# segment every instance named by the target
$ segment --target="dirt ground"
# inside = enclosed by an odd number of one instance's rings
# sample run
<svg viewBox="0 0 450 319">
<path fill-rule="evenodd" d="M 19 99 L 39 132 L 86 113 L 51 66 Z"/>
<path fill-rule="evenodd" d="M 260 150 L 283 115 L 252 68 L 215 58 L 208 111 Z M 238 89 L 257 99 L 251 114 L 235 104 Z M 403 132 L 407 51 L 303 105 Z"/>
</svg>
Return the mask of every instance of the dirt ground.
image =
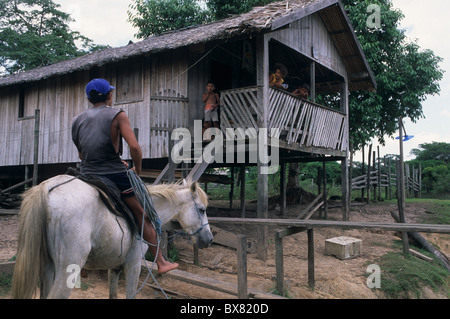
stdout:
<svg viewBox="0 0 450 319">
<path fill-rule="evenodd" d="M 284 238 L 284 265 L 289 297 L 297 299 L 371 299 L 386 298 L 379 290 L 367 288 L 366 268 L 379 257 L 394 250 L 392 242 L 399 239 L 395 233 L 372 230 L 345 230 L 325 228 L 314 230 L 315 256 L 315 290 L 309 289 L 307 282 L 307 234 L 304 232 Z M 200 266 L 193 265 L 193 246 L 186 238 L 175 240 L 175 246 L 179 249 L 180 269 L 192 273 L 228 282 L 237 283 L 236 260 L 236 250 L 215 244 L 209 248 L 199 251 Z M 268 259 L 263 261 L 256 258 L 256 227 L 224 225 L 215 225 L 221 228 L 239 234 L 245 234 L 249 243 L 248 260 L 248 287 L 269 293 L 275 289 L 275 260 L 274 229 L 269 227 L 269 242 Z M 211 299 L 236 298 L 233 296 L 168 278 L 163 275 L 155 278 L 170 298 L 202 298 Z M 325 240 L 340 236 L 347 236 L 362 239 L 362 256 L 347 260 L 340 260 L 333 256 L 324 255 Z M 74 289 L 70 298 L 85 299 L 101 299 L 108 298 L 107 271 L 89 271 L 87 278 L 82 278 L 82 289 Z M 18 223 L 18 215 L 4 215 L 0 214 L 0 263 L 8 260 L 16 254 Z M 350 221 L 364 221 L 393 223 L 390 212 L 397 210 L 396 205 L 382 203 L 378 204 L 360 204 L 351 207 Z M 235 217 L 239 215 L 239 211 L 226 209 L 229 204 L 225 201 L 212 201 L 209 210 L 209 216 Z M 148 299 L 165 298 L 150 276 L 136 297 L 140 299 Z M 450 235 L 434 234 L 423 234 L 429 241 L 438 246 L 443 253 L 450 257 Z M 415 222 L 422 216 L 429 213 L 428 204 L 407 204 L 407 222 Z M 341 208 L 330 208 L 328 212 L 328 220 L 341 220 Z M 431 289 L 426 289 L 422 298 L 446 298 L 445 294 L 434 293 Z M 301 211 L 302 206 L 288 206 L 287 217 L 294 217 Z M 125 298 L 125 284 L 123 278 L 119 283 L 118 298 Z M 255 217 L 255 203 L 248 203 L 247 217 Z M 144 269 L 141 274 L 141 282 L 145 281 L 148 272 Z M 271 210 L 271 217 L 281 218 L 277 215 L 277 210 Z M 235 202 L 233 207 L 238 208 L 240 203 Z"/>
</svg>

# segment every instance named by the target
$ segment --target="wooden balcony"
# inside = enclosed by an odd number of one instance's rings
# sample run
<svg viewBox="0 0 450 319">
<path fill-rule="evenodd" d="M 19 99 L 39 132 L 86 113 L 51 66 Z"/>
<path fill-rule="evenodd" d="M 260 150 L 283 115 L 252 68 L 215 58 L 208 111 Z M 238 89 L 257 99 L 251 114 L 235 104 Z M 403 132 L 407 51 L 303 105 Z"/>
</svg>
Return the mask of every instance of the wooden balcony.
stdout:
<svg viewBox="0 0 450 319">
<path fill-rule="evenodd" d="M 269 88 L 269 106 L 267 126 L 269 137 L 279 139 L 280 147 L 320 154 L 341 156 L 345 154 L 346 148 L 346 114 L 341 112 L 300 98 L 283 90 Z M 262 95 L 262 87 L 256 86 L 229 90 L 221 92 L 221 129 L 225 133 L 226 128 L 241 128 L 246 130 L 250 127 L 256 130 L 247 130 L 257 132 L 264 122 L 262 100 L 258 95 Z M 276 127 L 279 131 L 270 132 Z"/>
</svg>

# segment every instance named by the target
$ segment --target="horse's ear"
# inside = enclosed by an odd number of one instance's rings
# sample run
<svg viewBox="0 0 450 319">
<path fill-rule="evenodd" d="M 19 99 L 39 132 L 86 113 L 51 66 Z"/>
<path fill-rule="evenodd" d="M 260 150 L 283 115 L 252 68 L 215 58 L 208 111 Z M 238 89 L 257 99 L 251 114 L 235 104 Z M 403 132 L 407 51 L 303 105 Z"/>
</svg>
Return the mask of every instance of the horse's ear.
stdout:
<svg viewBox="0 0 450 319">
<path fill-rule="evenodd" d="M 197 194 L 197 186 L 198 188 L 197 182 L 192 182 L 190 186 L 190 189 L 193 194 Z"/>
</svg>

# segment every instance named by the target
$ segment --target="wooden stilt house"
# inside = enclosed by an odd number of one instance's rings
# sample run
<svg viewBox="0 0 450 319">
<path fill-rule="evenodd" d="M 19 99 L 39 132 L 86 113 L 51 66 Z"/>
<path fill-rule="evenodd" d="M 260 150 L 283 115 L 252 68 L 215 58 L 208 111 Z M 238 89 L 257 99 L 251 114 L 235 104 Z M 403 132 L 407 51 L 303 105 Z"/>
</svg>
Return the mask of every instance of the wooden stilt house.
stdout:
<svg viewBox="0 0 450 319">
<path fill-rule="evenodd" d="M 0 79 L 0 177 L 3 189 L 11 183 L 31 177 L 31 167 L 38 167 L 40 180 L 64 172 L 68 166 L 73 166 L 79 161 L 76 150 L 71 140 L 71 119 L 89 106 L 84 89 L 89 80 L 99 77 L 107 78 L 115 87 L 114 106 L 126 110 L 143 151 L 144 169 L 166 169 L 170 175 L 171 135 L 176 128 L 186 128 L 194 135 L 194 122 L 204 117 L 204 106 L 201 98 L 208 80 L 213 80 L 221 97 L 220 127 L 225 137 L 228 129 L 251 129 L 261 135 L 261 128 L 267 128 L 267 145 L 276 145 L 281 166 L 293 161 L 342 161 L 342 181 L 348 181 L 348 92 L 352 90 L 376 90 L 376 83 L 341 2 L 337 0 L 298 0 L 276 2 L 249 12 L 212 23 L 170 32 L 121 47 L 108 49 Z M 258 174 L 258 217 L 267 217 L 267 192 L 268 174 Z M 288 87 L 283 89 L 269 87 L 269 75 L 276 63 L 283 63 L 289 72 L 284 80 Z M 291 93 L 302 82 L 310 85 L 310 97 L 306 101 Z M 335 107 L 321 105 L 316 102 L 317 94 L 332 94 L 335 98 Z M 343 182 L 344 220 L 348 215 L 348 184 Z M 258 157 L 255 163 L 249 163 L 248 153 L 245 162 L 238 165 L 255 164 L 261 169 L 268 165 Z M 198 165 L 190 175 L 200 178 L 207 165 Z M 213 163 L 213 165 L 233 166 L 237 163 Z M 129 153 L 125 146 L 123 158 L 129 158 Z M 251 136 L 242 136 L 247 142 Z"/>
</svg>

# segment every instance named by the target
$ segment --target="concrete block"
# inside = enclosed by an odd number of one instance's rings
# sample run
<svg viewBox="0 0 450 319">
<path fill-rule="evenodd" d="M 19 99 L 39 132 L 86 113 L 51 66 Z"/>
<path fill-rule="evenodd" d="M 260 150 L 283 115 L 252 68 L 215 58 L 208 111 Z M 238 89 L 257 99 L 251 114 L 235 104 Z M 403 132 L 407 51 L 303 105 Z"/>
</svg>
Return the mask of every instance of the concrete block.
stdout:
<svg viewBox="0 0 450 319">
<path fill-rule="evenodd" d="M 337 237 L 325 240 L 325 255 L 332 255 L 342 260 L 353 258 L 360 256 L 362 251 L 362 240 L 350 237 L 343 236 Z"/>
</svg>

